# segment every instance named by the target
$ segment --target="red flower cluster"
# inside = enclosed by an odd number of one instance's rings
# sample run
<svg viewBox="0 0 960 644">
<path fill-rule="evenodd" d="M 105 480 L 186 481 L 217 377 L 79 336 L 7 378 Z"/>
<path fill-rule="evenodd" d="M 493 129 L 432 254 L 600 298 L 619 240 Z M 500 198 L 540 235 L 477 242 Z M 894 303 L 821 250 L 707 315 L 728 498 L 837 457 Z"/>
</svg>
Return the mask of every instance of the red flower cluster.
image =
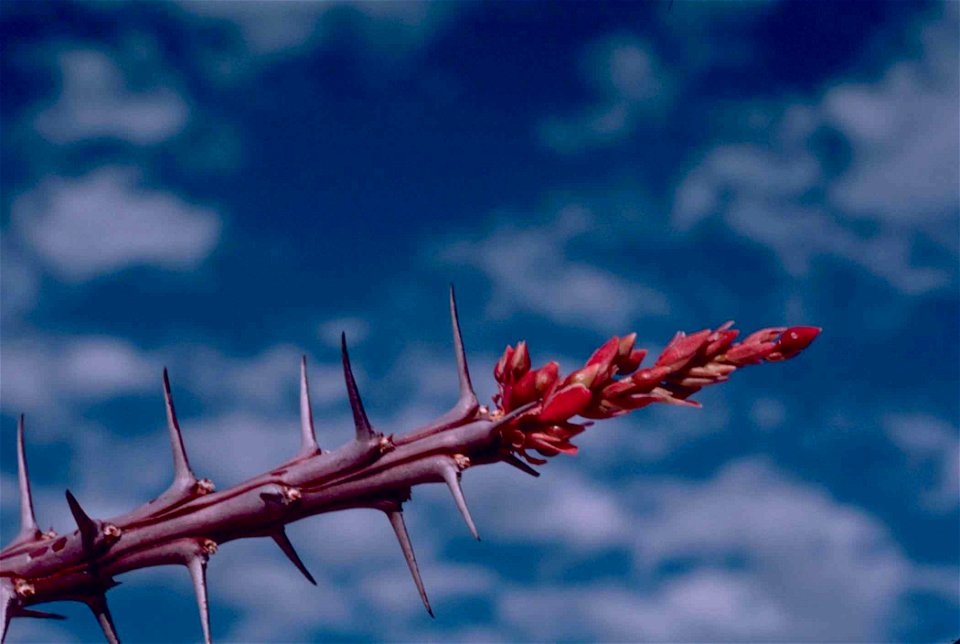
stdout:
<svg viewBox="0 0 960 644">
<path fill-rule="evenodd" d="M 575 454 L 578 448 L 569 441 L 592 423 L 570 421 L 575 416 L 591 419 L 603 419 L 621 415 L 654 403 L 664 403 L 700 407 L 699 403 L 687 399 L 705 386 L 726 381 L 731 373 L 742 366 L 790 359 L 804 350 L 822 330 L 816 327 L 777 327 L 760 330 L 738 343 L 733 342 L 739 333 L 729 322 L 714 330 L 707 329 L 688 335 L 679 331 L 651 367 L 639 368 L 648 352 L 634 348 L 636 333 L 612 338 L 594 352 L 584 366 L 561 379 L 558 364 L 552 361 L 538 369 L 532 369 L 526 342 L 507 347 L 494 370 L 500 393 L 493 397 L 500 413 L 504 414 L 534 402 L 531 408 L 500 429 L 504 447 L 522 456 L 530 463 L 542 465 L 546 461 L 526 453 L 530 448 L 549 458 L 560 453 Z"/>
</svg>

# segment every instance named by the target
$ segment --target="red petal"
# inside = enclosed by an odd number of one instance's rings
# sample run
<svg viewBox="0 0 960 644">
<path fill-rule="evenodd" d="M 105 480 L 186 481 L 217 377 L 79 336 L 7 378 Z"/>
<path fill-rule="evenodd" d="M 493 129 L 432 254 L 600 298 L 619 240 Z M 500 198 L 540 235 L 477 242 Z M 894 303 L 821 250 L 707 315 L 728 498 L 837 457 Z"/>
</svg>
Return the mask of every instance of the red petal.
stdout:
<svg viewBox="0 0 960 644">
<path fill-rule="evenodd" d="M 580 384 L 572 384 L 559 390 L 545 403 L 538 417 L 539 421 L 543 423 L 556 423 L 564 421 L 586 409 L 592 399 L 592 392 L 586 387 Z"/>
<path fill-rule="evenodd" d="M 755 364 L 766 358 L 769 353 L 775 349 L 776 344 L 772 342 L 767 342 L 758 344 L 750 343 L 752 344 L 741 343 L 729 349 L 724 355 L 725 360 L 737 365 Z"/>
<path fill-rule="evenodd" d="M 601 369 L 601 365 L 596 364 L 584 367 L 569 374 L 563 382 L 563 386 L 574 384 L 579 384 L 588 388 L 593 385 Z"/>
<path fill-rule="evenodd" d="M 772 327 L 759 330 L 748 336 L 740 344 L 759 344 L 773 341 L 787 329 L 784 327 Z"/>
<path fill-rule="evenodd" d="M 820 333 L 822 329 L 818 327 L 798 326 L 800 327 L 791 327 L 785 330 L 777 342 L 776 352 L 783 356 L 779 359 L 788 359 L 793 357 L 808 347 L 812 342 Z"/>
<path fill-rule="evenodd" d="M 587 367 L 594 365 L 599 365 L 599 371 L 607 371 L 618 354 L 620 341 L 618 337 L 614 336 L 593 353 L 586 363 Z"/>
<path fill-rule="evenodd" d="M 504 378 L 506 366 L 510 361 L 514 351 L 512 346 L 507 345 L 500 359 L 495 366 L 494 371 L 494 377 L 497 382 L 504 382 Z"/>
<path fill-rule="evenodd" d="M 510 409 L 514 409 L 535 400 L 540 396 L 536 386 L 538 372 L 534 370 L 528 372 L 520 378 L 512 388 L 510 395 L 509 405 Z"/>
<path fill-rule="evenodd" d="M 514 379 L 518 379 L 530 370 L 531 364 L 526 342 L 521 340 L 517 346 L 510 361 L 511 368 Z"/>
<path fill-rule="evenodd" d="M 535 386 L 539 394 L 545 398 L 547 398 L 552 394 L 558 379 L 559 366 L 557 362 L 551 361 L 538 370 Z"/>
<path fill-rule="evenodd" d="M 668 367 L 673 370 L 678 368 L 690 360 L 701 348 L 706 342 L 712 331 L 708 329 L 686 336 L 679 333 L 665 349 L 656 362 L 654 366 L 663 366 Z"/>
<path fill-rule="evenodd" d="M 618 365 L 618 369 L 619 373 L 624 375 L 632 373 L 638 368 L 647 354 L 647 350 L 642 349 L 638 350 L 632 350 L 629 355 L 620 359 Z"/>
</svg>

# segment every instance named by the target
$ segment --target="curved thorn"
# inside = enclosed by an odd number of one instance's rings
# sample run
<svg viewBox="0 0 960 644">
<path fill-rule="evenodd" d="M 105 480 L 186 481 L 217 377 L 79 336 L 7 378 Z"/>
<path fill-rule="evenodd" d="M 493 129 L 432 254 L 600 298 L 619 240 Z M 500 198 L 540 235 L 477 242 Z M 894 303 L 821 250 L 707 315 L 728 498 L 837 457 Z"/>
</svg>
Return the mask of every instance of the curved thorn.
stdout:
<svg viewBox="0 0 960 644">
<path fill-rule="evenodd" d="M 454 464 L 450 463 L 441 466 L 441 473 L 452 495 L 457 506 L 474 538 L 479 541 L 480 538 L 465 501 L 460 483 L 460 473 Z"/>
<path fill-rule="evenodd" d="M 180 427 L 178 422 L 172 397 L 167 368 L 163 369 L 163 385 L 169 435 L 173 457 L 174 469 L 174 485 L 182 486 L 186 488 L 195 485 L 197 480 L 190 466 L 184 444 Z"/>
<path fill-rule="evenodd" d="M 538 401 L 533 401 L 513 410 L 499 418 L 495 419 L 494 423 L 491 428 L 492 429 L 498 428 L 508 423 L 540 404 Z"/>
<path fill-rule="evenodd" d="M 310 583 L 316 586 L 317 582 L 305 566 L 289 539 L 283 527 L 276 532 L 270 535 L 282 551 L 293 564 L 303 575 Z"/>
<path fill-rule="evenodd" d="M 459 396 L 458 407 L 475 409 L 478 403 L 471 381 L 460 327 L 454 287 L 452 282 L 449 287 L 449 298 L 452 329 L 459 380 Z"/>
<path fill-rule="evenodd" d="M 511 453 L 507 453 L 501 457 L 504 462 L 534 477 L 538 477 L 542 474 L 528 464 Z"/>
<path fill-rule="evenodd" d="M 104 594 L 98 594 L 91 597 L 85 600 L 98 621 L 109 644 L 119 644 L 120 641 Z"/>
<path fill-rule="evenodd" d="M 0 644 L 4 641 L 17 601 L 16 593 L 10 578 L 2 578 L 0 581 Z"/>
<path fill-rule="evenodd" d="M 24 422 L 24 415 L 20 414 L 18 425 L 17 443 L 18 457 L 18 473 L 20 493 L 20 518 L 21 528 L 16 540 L 18 542 L 28 541 L 36 539 L 40 532 L 37 526 L 34 510 L 25 451 Z"/>
<path fill-rule="evenodd" d="M 66 490 L 65 494 L 71 512 L 78 526 L 84 551 L 87 556 L 93 557 L 94 553 L 93 549 L 95 540 L 99 533 L 99 529 L 96 522 L 86 514 L 70 490 Z"/>
<path fill-rule="evenodd" d="M 401 510 L 390 510 L 385 512 L 393 528 L 421 599 L 424 606 L 431 617 L 435 617 L 428 599 L 425 589 L 418 567 L 414 551 L 405 524 Z"/>
<path fill-rule="evenodd" d="M 319 451 L 319 448 L 316 440 L 307 373 L 306 355 L 301 356 L 300 389 L 300 402 L 301 436 L 300 456 L 312 455 Z"/>
<path fill-rule="evenodd" d="M 201 555 L 197 555 L 189 560 L 187 565 L 193 582 L 196 597 L 199 611 L 205 644 L 211 644 L 211 637 L 209 619 L 209 613 L 206 580 L 206 559 Z"/>
<path fill-rule="evenodd" d="M 63 620 L 67 618 L 60 614 L 23 608 L 18 610 L 15 616 L 19 617 L 40 619 Z"/>
<path fill-rule="evenodd" d="M 356 429 L 356 437 L 358 441 L 368 441 L 373 439 L 375 435 L 365 412 L 353 374 L 346 345 L 345 333 L 341 334 L 341 345 L 342 359 L 345 381 Z"/>
</svg>

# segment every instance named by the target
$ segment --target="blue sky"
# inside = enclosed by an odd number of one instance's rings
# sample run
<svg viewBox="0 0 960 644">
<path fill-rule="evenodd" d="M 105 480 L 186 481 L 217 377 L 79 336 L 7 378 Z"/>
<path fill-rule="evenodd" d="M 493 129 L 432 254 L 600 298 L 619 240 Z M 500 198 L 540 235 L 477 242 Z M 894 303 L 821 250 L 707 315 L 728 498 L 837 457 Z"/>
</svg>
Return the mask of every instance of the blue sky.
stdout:
<svg viewBox="0 0 960 644">
<path fill-rule="evenodd" d="M 69 486 L 96 517 L 116 515 L 162 492 L 170 475 L 159 374 L 168 366 L 194 469 L 223 488 L 274 465 L 297 450 L 297 358 L 307 353 L 321 445 L 334 448 L 352 432 L 338 364 L 337 336 L 346 329 L 369 413 L 380 430 L 402 432 L 446 409 L 456 390 L 445 307 L 447 282 L 456 282 L 475 383 L 484 399 L 494 392 L 490 371 L 503 345 L 526 338 L 536 364 L 554 358 L 569 370 L 612 334 L 638 331 L 638 345 L 657 351 L 677 329 L 695 330 L 734 318 L 742 328 L 810 323 L 826 330 L 797 361 L 751 369 L 699 397 L 705 409 L 649 409 L 595 427 L 579 438 L 580 456 L 554 458 L 537 481 L 504 466 L 470 470 L 463 483 L 484 541 L 473 543 L 442 488 L 418 489 L 405 514 L 437 620 L 426 617 L 386 520 L 370 511 L 311 518 L 289 531 L 320 586 L 309 587 L 269 542 L 231 542 L 210 563 L 212 623 L 218 641 L 398 640 L 941 641 L 960 636 L 960 465 L 958 239 L 958 5 L 954 3 L 679 2 L 646 4 L 436 3 L 3 3 L 0 29 L 2 194 L 0 394 L 4 541 L 16 532 L 14 436 L 17 413 L 25 412 L 39 523 L 73 529 L 62 491 Z M 127 575 L 110 597 L 118 628 L 127 641 L 190 641 L 200 633 L 186 572 L 160 569 Z M 57 605 L 71 620 L 55 624 L 13 622 L 9 641 L 98 640 L 96 622 L 78 606 Z"/>
</svg>

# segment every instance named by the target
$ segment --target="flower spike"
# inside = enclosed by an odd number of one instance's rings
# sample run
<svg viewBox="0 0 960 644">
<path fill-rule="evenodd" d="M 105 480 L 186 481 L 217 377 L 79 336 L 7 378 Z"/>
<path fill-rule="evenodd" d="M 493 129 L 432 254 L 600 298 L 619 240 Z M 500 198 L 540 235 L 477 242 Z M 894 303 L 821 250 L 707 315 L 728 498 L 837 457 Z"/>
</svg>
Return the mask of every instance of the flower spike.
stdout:
<svg viewBox="0 0 960 644">
<path fill-rule="evenodd" d="M 198 554 L 190 559 L 187 565 L 193 583 L 200 616 L 204 639 L 205 644 L 211 644 L 211 636 L 209 620 L 209 614 L 208 599 L 206 583 L 206 556 Z"/>
<path fill-rule="evenodd" d="M 415 555 L 403 517 L 402 509 L 395 509 L 385 511 L 395 533 L 423 604 L 429 615 L 434 619 L 435 616 L 427 596 L 417 563 Z"/>
<path fill-rule="evenodd" d="M 311 584 L 316 586 L 317 582 L 308 570 L 299 556 L 291 542 L 283 527 L 270 535 L 281 550 L 293 564 Z"/>
<path fill-rule="evenodd" d="M 301 433 L 301 445 L 298 457 L 304 457 L 311 456 L 320 451 L 315 435 L 314 422 L 310 398 L 308 381 L 306 356 L 304 354 L 301 358 L 300 399 Z"/>
<path fill-rule="evenodd" d="M 440 472 L 450 491 L 457 506 L 474 538 L 479 541 L 480 537 L 465 501 L 460 483 L 461 473 L 458 467 L 452 462 L 445 462 L 440 468 Z"/>
<path fill-rule="evenodd" d="M 120 642 L 104 593 L 92 595 L 83 599 L 93 613 L 101 627 L 108 644 L 119 644 Z"/>
<path fill-rule="evenodd" d="M 24 417 L 21 413 L 18 423 L 17 445 L 18 455 L 18 473 L 20 492 L 20 509 L 21 529 L 13 543 L 17 544 L 35 540 L 41 535 L 35 517 L 25 451 L 24 424 Z"/>
<path fill-rule="evenodd" d="M 341 333 L 341 347 L 342 359 L 345 381 L 356 429 L 356 439 L 361 442 L 369 441 L 375 438 L 374 432 L 365 412 L 351 367 L 346 341 L 345 333 Z"/>
</svg>

